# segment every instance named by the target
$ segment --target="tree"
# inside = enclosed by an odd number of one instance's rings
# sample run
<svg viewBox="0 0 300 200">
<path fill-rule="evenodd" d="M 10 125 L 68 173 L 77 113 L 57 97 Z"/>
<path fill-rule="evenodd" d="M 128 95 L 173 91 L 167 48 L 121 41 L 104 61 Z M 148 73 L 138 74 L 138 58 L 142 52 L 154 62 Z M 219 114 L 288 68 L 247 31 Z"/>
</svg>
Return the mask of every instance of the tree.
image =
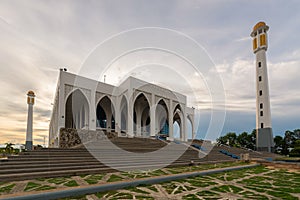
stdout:
<svg viewBox="0 0 300 200">
<path fill-rule="evenodd" d="M 293 131 L 294 135 L 293 133 L 295 143 L 297 140 L 300 140 L 300 129 L 297 129 Z"/>
<path fill-rule="evenodd" d="M 274 146 L 275 150 L 277 153 L 281 153 L 281 152 L 283 148 L 284 141 L 283 137 L 279 136 L 275 136 L 274 141 Z"/>
<path fill-rule="evenodd" d="M 225 136 L 223 136 L 219 137 L 217 140 L 218 144 L 222 144 L 232 146 L 236 146 L 237 142 L 236 143 L 237 138 L 236 133 L 232 132 L 227 133 Z"/>
<path fill-rule="evenodd" d="M 5 151 L 6 153 L 11 154 L 13 151 L 13 147 L 11 146 L 15 144 L 9 143 L 4 143 L 6 144 Z"/>
<path fill-rule="evenodd" d="M 237 142 L 240 146 L 245 147 L 246 147 L 247 143 L 248 143 L 247 140 L 248 133 L 246 132 L 244 132 L 240 134 L 237 136 Z"/>
<path fill-rule="evenodd" d="M 292 157 L 299 157 L 300 155 L 300 139 L 299 139 L 295 141 L 294 147 L 291 151 L 289 155 Z"/>
<path fill-rule="evenodd" d="M 285 133 L 284 139 L 283 140 L 282 149 L 281 153 L 285 155 L 288 155 L 289 154 L 289 150 L 293 148 L 294 148 L 295 142 L 297 139 L 297 135 L 298 133 L 295 134 L 295 132 L 288 130 Z M 296 130 L 297 132 L 299 131 L 297 130 Z"/>
<path fill-rule="evenodd" d="M 246 148 L 254 150 L 256 150 L 256 129 L 253 129 L 250 135 L 249 133 L 247 136 L 247 143 Z"/>
</svg>

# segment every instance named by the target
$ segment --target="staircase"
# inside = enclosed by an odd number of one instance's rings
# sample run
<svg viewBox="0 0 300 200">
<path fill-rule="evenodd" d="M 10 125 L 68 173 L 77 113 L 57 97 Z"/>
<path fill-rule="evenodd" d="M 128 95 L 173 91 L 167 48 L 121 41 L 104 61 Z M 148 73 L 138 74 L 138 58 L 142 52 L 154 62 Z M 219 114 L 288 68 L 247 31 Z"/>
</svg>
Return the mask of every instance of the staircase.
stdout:
<svg viewBox="0 0 300 200">
<path fill-rule="evenodd" d="M 113 137 L 109 139 L 102 139 L 96 142 L 88 142 L 84 145 L 80 145 L 76 148 L 66 149 L 51 148 L 25 152 L 22 153 L 18 156 L 9 156 L 7 160 L 0 160 L 0 182 L 30 179 L 44 177 L 52 177 L 71 176 L 83 174 L 89 174 L 111 172 L 118 170 L 130 171 L 135 170 L 142 170 L 155 169 L 163 167 L 178 166 L 188 166 L 192 161 L 196 164 L 203 163 L 233 161 L 237 160 L 221 153 L 220 150 L 225 150 L 234 154 L 239 155 L 243 152 L 247 151 L 242 149 L 225 147 L 214 146 L 210 144 L 205 144 L 201 150 L 190 146 L 185 143 L 165 142 L 159 140 L 148 138 L 123 138 Z M 259 153 L 253 153 L 249 156 L 256 155 Z M 264 157 L 263 153 L 258 156 Z M 212 148 L 210 151 L 206 150 Z"/>
</svg>

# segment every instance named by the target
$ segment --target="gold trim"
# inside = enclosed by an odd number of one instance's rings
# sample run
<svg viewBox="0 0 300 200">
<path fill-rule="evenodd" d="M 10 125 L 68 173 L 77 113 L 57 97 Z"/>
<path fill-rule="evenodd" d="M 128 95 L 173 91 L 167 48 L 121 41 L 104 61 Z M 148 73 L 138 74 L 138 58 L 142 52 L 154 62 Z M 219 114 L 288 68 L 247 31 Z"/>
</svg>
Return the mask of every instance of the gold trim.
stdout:
<svg viewBox="0 0 300 200">
<path fill-rule="evenodd" d="M 261 27 L 266 26 L 266 23 L 264 22 L 259 22 L 253 27 L 253 31 L 254 31 Z"/>
</svg>

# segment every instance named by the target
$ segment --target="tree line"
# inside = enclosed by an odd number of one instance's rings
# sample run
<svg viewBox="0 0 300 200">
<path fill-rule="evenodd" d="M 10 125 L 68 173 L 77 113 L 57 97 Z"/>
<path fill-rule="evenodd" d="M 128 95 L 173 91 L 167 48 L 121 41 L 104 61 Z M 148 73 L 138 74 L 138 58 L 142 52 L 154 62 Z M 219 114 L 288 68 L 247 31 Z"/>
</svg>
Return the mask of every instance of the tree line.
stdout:
<svg viewBox="0 0 300 200">
<path fill-rule="evenodd" d="M 300 156 L 300 129 L 297 129 L 293 131 L 288 130 L 285 132 L 284 137 L 280 136 L 275 136 L 274 139 L 274 145 L 275 153 L 278 153 L 283 155 L 296 156 Z M 218 144 L 222 144 L 234 147 L 241 147 L 249 149 L 256 150 L 256 129 L 255 129 L 250 133 L 244 132 L 238 135 L 234 132 L 230 132 L 225 135 L 218 138 L 217 140 Z"/>
</svg>

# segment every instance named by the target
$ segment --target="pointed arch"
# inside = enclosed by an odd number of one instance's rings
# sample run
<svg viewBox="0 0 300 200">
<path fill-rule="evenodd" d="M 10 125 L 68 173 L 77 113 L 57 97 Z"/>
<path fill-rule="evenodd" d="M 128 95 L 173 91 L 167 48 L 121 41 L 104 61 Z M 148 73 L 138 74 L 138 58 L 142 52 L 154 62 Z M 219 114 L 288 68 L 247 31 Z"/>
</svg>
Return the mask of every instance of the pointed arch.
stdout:
<svg viewBox="0 0 300 200">
<path fill-rule="evenodd" d="M 75 89 L 67 95 L 66 101 L 65 104 L 65 127 L 68 128 L 83 129 L 87 129 L 89 126 L 89 103 L 87 98 L 83 92 L 79 89 Z"/>
<path fill-rule="evenodd" d="M 134 134 L 137 136 L 145 136 L 150 135 L 150 132 L 148 131 L 151 129 L 146 127 L 149 126 L 151 120 L 150 115 L 150 103 L 145 95 L 146 94 L 140 93 L 136 98 L 134 102 L 133 106 L 134 126 Z M 149 122 L 147 125 L 147 121 Z M 150 120 L 147 119 L 150 118 Z"/>
<path fill-rule="evenodd" d="M 184 122 L 182 110 L 180 104 L 178 103 L 175 107 L 173 111 L 173 131 L 174 137 L 175 139 L 177 135 L 174 135 L 179 132 L 179 136 L 182 140 L 184 132 L 183 128 L 183 124 Z M 177 127 L 178 125 L 178 129 Z"/>
<path fill-rule="evenodd" d="M 107 96 L 102 97 L 97 104 L 96 111 L 96 116 L 97 122 L 96 124 L 97 128 L 101 128 L 105 129 L 109 131 L 114 130 L 115 124 L 114 116 L 115 114 L 115 109 L 111 99 L 106 95 Z"/>
<path fill-rule="evenodd" d="M 169 116 L 168 107 L 164 99 L 160 99 L 157 104 L 155 109 L 156 129 L 156 130 L 159 135 L 164 135 L 162 136 L 168 137 L 169 135 L 169 124 L 168 120 Z"/>
</svg>

